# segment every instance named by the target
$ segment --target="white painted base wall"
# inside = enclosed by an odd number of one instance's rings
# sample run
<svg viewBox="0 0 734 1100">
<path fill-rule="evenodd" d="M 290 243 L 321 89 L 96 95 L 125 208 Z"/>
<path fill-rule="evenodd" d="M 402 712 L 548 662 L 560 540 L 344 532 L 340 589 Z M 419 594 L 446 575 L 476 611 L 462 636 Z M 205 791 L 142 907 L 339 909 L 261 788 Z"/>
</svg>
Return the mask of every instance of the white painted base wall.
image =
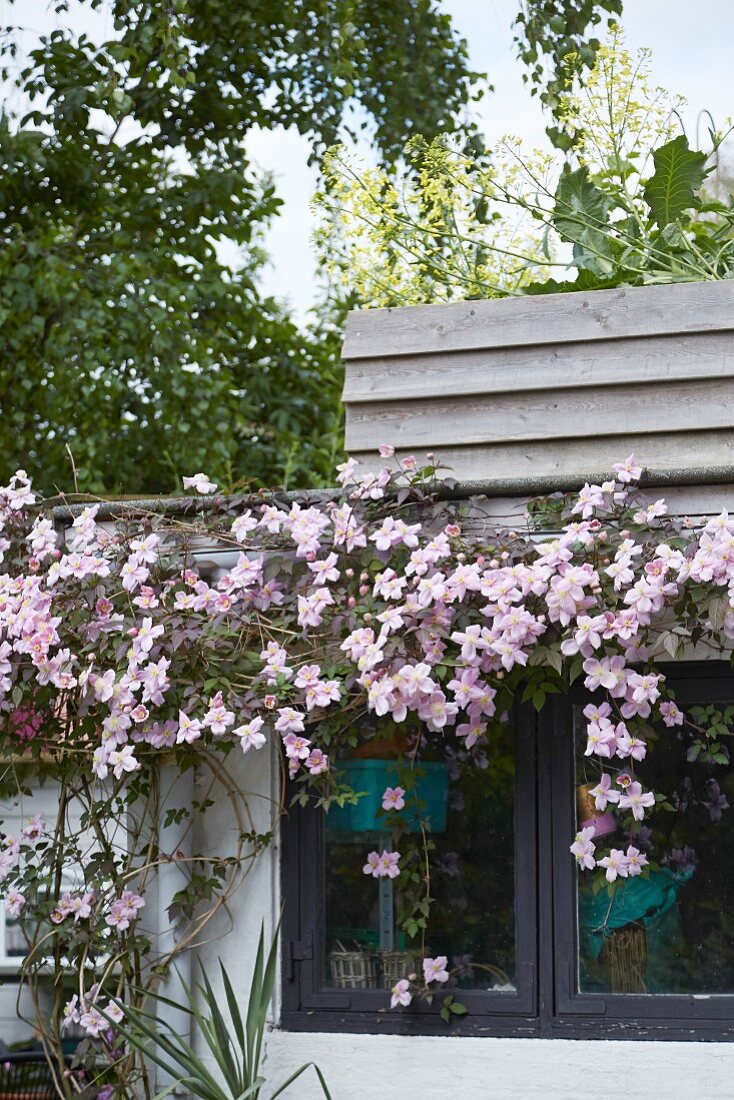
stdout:
<svg viewBox="0 0 734 1100">
<path fill-rule="evenodd" d="M 662 1100 L 730 1100 L 734 1095 L 734 1045 L 708 1044 L 399 1036 L 296 1034 L 273 1031 L 268 1042 L 266 1068 L 275 1084 L 307 1060 L 317 1061 L 325 1076 L 334 1100 L 529 1100 Z M 291 1100 L 324 1100 L 315 1077 L 308 1073 L 294 1087 Z"/>
</svg>

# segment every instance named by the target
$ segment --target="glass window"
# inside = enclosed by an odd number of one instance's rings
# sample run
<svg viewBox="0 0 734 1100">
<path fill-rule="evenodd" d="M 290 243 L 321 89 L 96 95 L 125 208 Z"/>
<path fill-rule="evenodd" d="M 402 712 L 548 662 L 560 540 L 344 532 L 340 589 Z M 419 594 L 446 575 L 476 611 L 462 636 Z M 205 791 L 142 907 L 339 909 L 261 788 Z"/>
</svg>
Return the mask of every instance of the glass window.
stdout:
<svg viewBox="0 0 734 1100">
<path fill-rule="evenodd" d="M 684 708 L 702 730 L 701 735 L 676 727 L 649 727 L 643 738 L 653 750 L 641 760 L 585 756 L 587 720 L 580 705 L 574 707 L 578 824 L 595 824 L 597 849 L 627 849 L 630 843 L 649 861 L 642 874 L 620 878 L 608 886 L 597 873 L 578 872 L 579 991 L 619 994 L 734 994 L 734 928 L 729 915 L 734 911 L 734 813 L 734 781 L 727 743 L 734 719 L 734 707 L 725 702 L 711 704 L 705 701 Z M 611 792 L 621 792 L 633 781 L 665 798 L 639 822 L 629 813 L 596 810 L 591 792 L 604 773 L 611 778 Z"/>
<path fill-rule="evenodd" d="M 414 763 L 409 751 L 396 757 L 381 736 L 357 756 L 340 761 L 341 776 L 356 792 L 367 792 L 355 806 L 333 807 L 326 820 L 322 871 L 324 887 L 323 955 L 325 984 L 341 989 L 390 988 L 399 978 L 420 970 L 422 957 L 445 955 L 453 972 L 451 988 L 515 992 L 514 743 L 509 723 L 488 756 L 483 747 L 463 751 L 460 741 L 436 737 L 424 743 Z M 409 870 L 398 879 L 368 875 L 363 870 L 370 852 L 391 852 L 401 850 L 401 866 Z M 427 892 L 434 900 L 425 944 L 420 930 L 410 924 L 416 905 Z M 379 809 L 385 788 L 403 788 L 405 808 L 391 815 Z M 429 881 L 421 843 L 423 832 L 431 848 Z"/>
<path fill-rule="evenodd" d="M 654 750 L 642 759 L 586 756 L 588 693 L 577 683 L 568 697 L 554 696 L 538 715 L 530 705 L 518 704 L 514 721 L 468 757 L 452 734 L 422 740 L 412 769 L 413 745 L 395 749 L 395 732 L 372 741 L 339 765 L 352 788 L 369 793 L 356 804 L 328 814 L 297 809 L 286 826 L 283 873 L 286 948 L 283 1025 L 300 1029 L 447 1033 L 439 1015 L 442 996 L 390 1012 L 386 990 L 399 978 L 419 969 L 423 956 L 446 955 L 453 972 L 450 991 L 468 1012 L 451 1020 L 451 1029 L 472 1034 L 580 1038 L 734 1039 L 734 777 L 729 746 L 734 747 L 734 679 L 731 668 L 719 661 L 665 669 L 680 707 L 694 719 L 694 727 L 649 726 L 643 737 Z M 593 822 L 598 859 L 609 849 L 634 847 L 648 860 L 641 873 L 608 884 L 601 870 L 579 872 L 569 849 L 575 830 Z M 606 773 L 617 791 L 628 781 L 660 796 L 641 821 L 629 813 L 599 811 L 590 792 Z M 423 828 L 432 847 L 429 892 L 434 900 L 426 933 L 410 924 L 416 898 L 425 890 L 425 866 L 409 851 Z M 362 873 L 371 852 L 389 857 L 398 850 L 403 873 L 393 880 Z M 404 787 L 407 806 L 393 817 L 376 808 L 386 787 Z M 398 819 L 409 824 L 406 832 L 395 829 Z"/>
</svg>

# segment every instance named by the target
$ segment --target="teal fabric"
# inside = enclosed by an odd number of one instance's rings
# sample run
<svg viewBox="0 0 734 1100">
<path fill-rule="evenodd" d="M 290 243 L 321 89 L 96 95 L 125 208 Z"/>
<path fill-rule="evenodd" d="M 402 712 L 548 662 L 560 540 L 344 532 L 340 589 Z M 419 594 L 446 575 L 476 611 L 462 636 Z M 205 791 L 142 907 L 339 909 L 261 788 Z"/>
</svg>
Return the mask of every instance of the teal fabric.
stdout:
<svg viewBox="0 0 734 1100">
<path fill-rule="evenodd" d="M 641 922 L 645 927 L 647 942 L 646 988 L 649 993 L 671 993 L 683 991 L 680 961 L 685 952 L 685 944 L 680 922 L 678 899 L 680 889 L 693 876 L 694 868 L 679 873 L 663 867 L 642 876 L 620 881 L 612 900 L 604 889 L 595 895 L 588 889 L 579 892 L 580 977 L 582 991 L 609 991 L 597 962 L 607 935 L 633 922 Z"/>
<path fill-rule="evenodd" d="M 368 758 L 340 762 L 340 778 L 357 793 L 363 793 L 358 802 L 341 807 L 332 804 L 325 823 L 330 831 L 373 832 L 389 832 L 391 828 L 385 815 L 378 814 L 385 788 L 399 786 L 400 770 L 394 761 Z M 438 762 L 422 762 L 417 766 L 415 788 L 406 798 L 406 808 L 401 819 L 411 833 L 420 833 L 422 823 L 427 819 L 434 834 L 446 831 L 449 778 L 446 765 Z"/>
</svg>

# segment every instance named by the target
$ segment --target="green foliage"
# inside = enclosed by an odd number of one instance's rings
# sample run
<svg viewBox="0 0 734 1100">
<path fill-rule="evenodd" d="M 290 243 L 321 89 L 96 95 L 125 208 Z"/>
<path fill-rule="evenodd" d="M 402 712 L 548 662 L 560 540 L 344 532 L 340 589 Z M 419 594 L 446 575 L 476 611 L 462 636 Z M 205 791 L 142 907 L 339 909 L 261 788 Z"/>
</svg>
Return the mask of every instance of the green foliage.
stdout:
<svg viewBox="0 0 734 1100">
<path fill-rule="evenodd" d="M 553 226 L 561 238 L 573 243 L 574 264 L 580 268 L 585 268 L 600 276 L 609 276 L 613 268 L 613 254 L 607 237 L 609 212 L 611 201 L 608 195 L 590 180 L 588 167 L 584 166 L 572 171 L 565 172 L 561 175 L 555 195 L 555 205 L 552 215 Z"/>
<path fill-rule="evenodd" d="M 537 95 L 561 125 L 549 125 L 547 132 L 553 144 L 566 151 L 571 148 L 577 135 L 575 128 L 567 125 L 567 119 L 561 119 L 563 98 L 574 77 L 580 77 L 594 66 L 601 44 L 599 38 L 589 35 L 589 28 L 601 24 L 606 14 L 608 26 L 613 26 L 613 17 L 622 15 L 623 0 L 525 0 L 515 23 L 518 54 L 528 71 L 523 74 L 523 80 L 531 85 L 531 94 Z"/>
<path fill-rule="evenodd" d="M 266 0 L 175 0 L 167 4 L 113 0 L 110 39 L 95 42 L 63 25 L 66 2 L 54 0 L 63 26 L 42 38 L 18 74 L 13 29 L 0 42 L 0 66 L 29 110 L 21 120 L 0 116 L 0 318 L 4 337 L 0 358 L 0 447 L 5 475 L 22 466 L 44 487 L 125 493 L 169 491 L 183 475 L 202 468 L 225 487 L 245 478 L 255 484 L 314 485 L 329 480 L 341 444 L 339 334 L 331 317 L 301 332 L 280 306 L 258 290 L 264 230 L 279 208 L 272 181 L 252 171 L 245 145 L 251 128 L 293 127 L 311 139 L 314 155 L 357 124 L 343 122 L 349 105 L 361 127 L 370 126 L 380 155 L 391 160 L 417 127 L 431 134 L 451 128 L 472 87 L 464 43 L 456 38 L 449 19 L 427 0 L 301 0 L 279 5 Z M 225 238 L 240 250 L 235 272 L 221 261 L 218 245 Z M 85 0 L 95 10 L 103 0 Z"/>
<path fill-rule="evenodd" d="M 445 1023 L 449 1023 L 452 1016 L 457 1015 L 459 1016 L 467 1014 L 468 1010 L 465 1005 L 456 1001 L 453 995 L 449 995 L 442 999 L 440 1014 L 441 1018 Z"/>
<path fill-rule="evenodd" d="M 219 1083 L 187 1041 L 169 1028 L 163 1029 L 149 1012 L 120 1005 L 126 1015 L 126 1024 L 117 1028 L 131 1045 L 142 1052 L 172 1078 L 172 1084 L 157 1094 L 158 1100 L 182 1086 L 187 1092 L 203 1100 L 257 1100 L 267 1080 L 261 1075 L 260 1067 L 268 1010 L 273 995 L 277 972 L 277 953 L 279 924 L 266 956 L 262 925 L 260 934 L 246 1015 L 243 1019 L 231 981 L 220 960 L 220 969 L 229 1017 L 228 1021 L 219 1006 L 220 1002 L 202 965 L 202 983 L 191 988 L 182 982 L 188 1004 L 181 1005 L 159 994 L 150 995 L 160 1004 L 184 1010 L 198 1030 L 225 1084 Z M 330 1094 L 321 1071 L 314 1063 L 305 1063 L 272 1092 L 270 1100 L 280 1095 L 309 1068 L 313 1067 L 325 1097 L 330 1100 Z"/>
<path fill-rule="evenodd" d="M 588 290 L 660 282 L 714 280 L 734 278 L 734 199 L 711 195 L 706 188 L 709 167 L 727 135 L 711 131 L 709 149 L 692 150 L 676 119 L 679 100 L 649 83 L 649 54 L 642 50 L 635 61 L 616 37 L 598 50 L 596 66 L 584 84 L 564 97 L 562 112 L 566 125 L 578 135 L 570 158 L 525 151 L 517 139 L 507 138 L 492 149 L 468 153 L 452 140 L 412 141 L 405 149 L 411 171 L 396 181 L 379 169 L 360 166 L 342 150 L 335 150 L 326 162 L 326 185 L 316 200 L 323 221 L 317 239 L 332 276 L 333 293 L 352 295 L 364 305 L 387 306 L 435 301 Z"/>
<path fill-rule="evenodd" d="M 649 208 L 652 220 L 662 229 L 697 207 L 697 194 L 708 173 L 706 166 L 707 157 L 704 153 L 690 150 L 685 135 L 680 135 L 652 153 L 656 172 L 647 182 L 644 191 L 644 198 Z"/>
<path fill-rule="evenodd" d="M 612 164 L 593 183 L 585 166 L 560 177 L 550 223 L 561 239 L 574 244 L 573 259 L 578 270 L 605 282 L 624 283 L 730 278 L 734 276 L 734 212 L 730 204 L 710 203 L 700 189 L 707 175 L 707 153 L 691 150 L 683 133 L 651 151 L 655 172 L 631 192 L 627 185 L 627 172 Z"/>
</svg>

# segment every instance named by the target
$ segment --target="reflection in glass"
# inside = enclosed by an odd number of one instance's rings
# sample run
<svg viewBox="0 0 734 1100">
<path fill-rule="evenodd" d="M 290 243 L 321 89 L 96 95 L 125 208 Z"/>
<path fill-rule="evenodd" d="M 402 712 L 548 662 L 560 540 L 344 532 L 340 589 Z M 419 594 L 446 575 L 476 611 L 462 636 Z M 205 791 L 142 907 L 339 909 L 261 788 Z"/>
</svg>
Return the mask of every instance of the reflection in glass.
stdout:
<svg viewBox="0 0 734 1100">
<path fill-rule="evenodd" d="M 416 854 L 400 861 L 417 875 L 418 882 L 368 876 L 362 870 L 369 852 L 411 852 L 425 827 L 430 843 L 430 895 L 432 899 L 425 945 L 426 956 L 446 955 L 451 973 L 449 988 L 513 990 L 515 974 L 514 856 L 514 735 L 505 725 L 486 752 L 480 745 L 467 752 L 453 735 L 424 737 L 414 770 L 406 751 L 396 757 L 395 743 L 381 735 L 366 748 L 370 756 L 356 755 L 340 762 L 341 778 L 364 795 L 355 807 L 331 808 L 327 818 L 324 843 L 324 982 L 343 989 L 389 988 L 412 972 L 420 975 L 423 955 L 420 932 L 404 927 L 415 898 L 425 893 L 425 862 Z M 386 788 L 400 785 L 407 790 L 405 808 L 389 818 L 407 832 L 394 831 L 379 808 Z"/>
<path fill-rule="evenodd" d="M 574 723 L 579 827 L 594 820 L 597 859 L 610 849 L 627 849 L 630 842 L 650 860 L 640 875 L 607 884 L 602 869 L 578 873 L 579 991 L 627 994 L 734 994 L 734 809 L 734 776 L 726 750 L 719 763 L 691 751 L 691 733 L 682 728 L 652 727 L 644 735 L 651 752 L 641 761 L 585 757 L 586 723 L 581 707 L 574 708 Z M 666 795 L 666 802 L 647 812 L 643 821 L 635 821 L 630 813 L 608 806 L 608 814 L 597 811 L 589 792 L 606 771 L 615 787 L 619 773 L 629 773 L 647 790 Z"/>
</svg>

